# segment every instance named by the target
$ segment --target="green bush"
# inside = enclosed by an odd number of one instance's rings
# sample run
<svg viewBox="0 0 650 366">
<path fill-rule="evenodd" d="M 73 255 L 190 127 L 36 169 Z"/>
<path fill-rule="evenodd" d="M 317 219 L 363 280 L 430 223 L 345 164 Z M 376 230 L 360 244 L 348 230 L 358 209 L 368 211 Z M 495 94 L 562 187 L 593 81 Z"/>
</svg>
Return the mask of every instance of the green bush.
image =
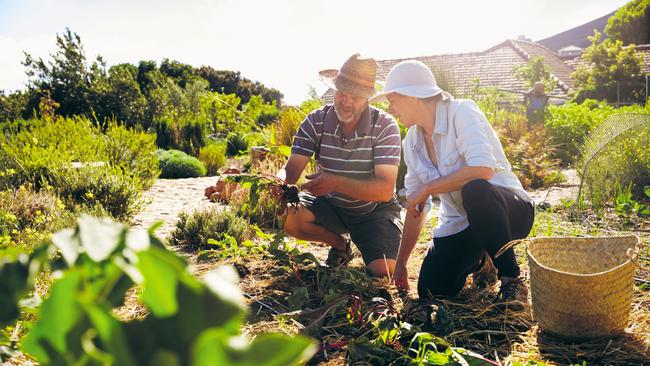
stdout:
<svg viewBox="0 0 650 366">
<path fill-rule="evenodd" d="M 32 184 L 38 190 L 61 170 L 71 165 L 72 161 L 83 162 L 90 162 L 105 161 L 106 144 L 98 130 L 94 128 L 88 119 L 81 118 L 68 118 L 50 122 L 43 120 L 32 120 L 26 128 L 16 132 L 0 135 L 0 170 L 6 173 L 0 177 L 0 187 L 9 188 L 16 188 L 26 183 Z"/>
<path fill-rule="evenodd" d="M 229 156 L 235 156 L 244 153 L 248 150 L 249 144 L 247 133 L 248 132 L 238 130 L 228 133 L 226 138 L 227 148 L 227 152 Z"/>
<path fill-rule="evenodd" d="M 145 134 L 117 126 L 108 127 L 106 135 L 92 125 L 86 118 L 60 118 L 55 121 L 33 120 L 19 131 L 14 131 L 0 135 L 0 189 L 15 189 L 25 184 L 31 184 L 36 191 L 46 187 L 63 198 L 68 208 L 79 205 L 101 205 L 105 211 L 120 219 L 129 219 L 138 207 L 140 191 L 152 184 L 158 173 L 156 165 L 157 159 L 151 137 Z"/>
<path fill-rule="evenodd" d="M 171 234 L 170 241 L 172 245 L 181 246 L 187 250 L 192 251 L 209 248 L 208 239 L 214 239 L 218 241 L 225 238 L 224 234 L 227 234 L 235 239 L 238 244 L 251 237 L 251 233 L 249 227 L 249 222 L 243 218 L 238 216 L 230 209 L 210 208 L 208 209 L 196 210 L 191 213 L 181 212 L 175 229 Z"/>
<path fill-rule="evenodd" d="M 158 150 L 161 173 L 160 178 L 187 178 L 204 176 L 207 171 L 206 167 L 198 159 L 178 150 Z"/>
<path fill-rule="evenodd" d="M 650 144 L 650 127 L 644 125 L 644 128 L 637 128 L 628 131 L 619 136 L 597 155 L 589 166 L 585 180 L 587 199 L 596 207 L 602 206 L 603 202 L 611 202 L 621 187 L 630 187 L 634 199 L 644 198 L 643 188 L 650 184 Z"/>
<path fill-rule="evenodd" d="M 205 146 L 207 139 L 208 123 L 205 117 L 187 114 L 179 118 L 166 117 L 160 118 L 154 121 L 154 127 L 156 134 L 156 142 L 157 146 L 163 149 L 170 149 L 181 150 L 193 156 L 197 156 L 201 147 Z"/>
<path fill-rule="evenodd" d="M 559 159 L 564 166 L 574 164 L 584 140 L 590 131 L 604 120 L 615 111 L 613 107 L 609 106 L 605 103 L 599 103 L 592 100 L 588 100 L 581 104 L 570 103 L 560 106 L 548 106 L 545 118 L 545 126 L 549 137 L 550 143 L 554 148 L 552 157 Z"/>
<path fill-rule="evenodd" d="M 545 121 L 545 125 L 549 136 L 550 142 L 554 146 L 553 158 L 560 159 L 563 165 L 573 165 L 580 154 L 580 149 L 585 139 L 590 132 L 612 114 L 625 113 L 650 113 L 650 103 L 647 103 L 645 107 L 637 105 L 628 106 L 616 108 L 604 102 L 587 99 L 582 104 L 570 103 L 560 106 L 548 106 Z"/>
<path fill-rule="evenodd" d="M 213 142 L 201 148 L 199 154 L 199 159 L 205 166 L 207 170 L 207 175 L 216 175 L 222 167 L 226 165 L 228 158 L 226 154 L 226 143 L 222 142 Z"/>
<path fill-rule="evenodd" d="M 107 152 L 108 160 L 111 165 L 123 167 L 125 171 L 132 172 L 136 174 L 142 183 L 144 189 L 150 188 L 154 183 L 160 172 L 158 157 L 156 153 L 155 136 L 151 134 L 136 131 L 129 129 L 122 125 L 113 124 L 106 130 Z"/>
<path fill-rule="evenodd" d="M 140 196 L 143 189 L 143 183 L 134 173 L 126 172 L 118 166 L 103 165 L 103 166 L 91 166 L 80 168 L 70 168 L 61 171 L 60 175 L 54 180 L 55 190 L 66 203 L 69 208 L 78 205 L 89 207 L 99 204 L 113 217 L 125 221 L 132 218 L 134 214 L 140 210 L 143 203 Z"/>
</svg>

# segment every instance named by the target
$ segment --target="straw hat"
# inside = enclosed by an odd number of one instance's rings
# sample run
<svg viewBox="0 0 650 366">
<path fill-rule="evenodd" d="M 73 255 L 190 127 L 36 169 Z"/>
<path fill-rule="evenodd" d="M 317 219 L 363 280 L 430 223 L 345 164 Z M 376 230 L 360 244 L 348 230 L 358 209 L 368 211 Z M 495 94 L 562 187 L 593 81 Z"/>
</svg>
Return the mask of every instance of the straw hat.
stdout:
<svg viewBox="0 0 650 366">
<path fill-rule="evenodd" d="M 452 96 L 444 91 L 438 86 L 434 76 L 430 69 L 422 62 L 415 60 L 407 60 L 396 64 L 390 71 L 387 77 L 383 92 L 374 97 L 369 101 L 372 103 L 381 102 L 386 100 L 386 95 L 393 93 L 419 98 L 427 98 L 443 93 L 443 100 Z"/>
<path fill-rule="evenodd" d="M 357 53 L 348 58 L 343 65 L 340 70 L 329 69 L 320 71 L 319 74 L 320 79 L 329 87 L 338 91 L 360 97 L 366 98 L 370 98 L 376 94 L 375 88 L 376 70 L 377 66 L 375 60 L 371 58 L 363 58 Z"/>
</svg>

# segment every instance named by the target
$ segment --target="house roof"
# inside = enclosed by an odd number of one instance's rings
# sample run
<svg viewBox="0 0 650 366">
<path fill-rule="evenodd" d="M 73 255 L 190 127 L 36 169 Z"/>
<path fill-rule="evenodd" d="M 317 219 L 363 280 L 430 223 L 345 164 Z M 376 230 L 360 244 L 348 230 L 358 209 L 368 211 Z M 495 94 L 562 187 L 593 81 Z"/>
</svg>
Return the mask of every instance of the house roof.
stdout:
<svg viewBox="0 0 650 366">
<path fill-rule="evenodd" d="M 415 59 L 423 62 L 433 70 L 438 69 L 444 70 L 457 95 L 469 95 L 474 84 L 474 79 L 479 78 L 481 85 L 519 92 L 526 92 L 528 88 L 524 86 L 523 82 L 515 77 L 514 68 L 525 64 L 532 58 L 536 56 L 543 56 L 545 63 L 551 67 L 553 76 L 558 80 L 558 85 L 550 95 L 561 97 L 566 97 L 573 84 L 569 76 L 573 70 L 561 60 L 557 54 L 543 46 L 530 42 L 518 40 L 507 40 L 482 52 L 478 52 L 415 57 L 409 59 Z M 394 65 L 406 59 L 378 60 L 377 81 L 384 82 L 388 73 Z M 334 91 L 329 89 L 323 96 L 324 100 L 330 103 L 333 99 Z"/>
<path fill-rule="evenodd" d="M 536 41 L 536 43 L 540 44 L 557 53 L 562 48 L 572 45 L 584 48 L 588 47 L 591 43 L 587 37 L 594 34 L 594 30 L 598 30 L 603 36 L 604 40 L 607 36 L 603 33 L 608 20 L 617 10 L 612 12 L 599 18 L 550 37 Z"/>
</svg>

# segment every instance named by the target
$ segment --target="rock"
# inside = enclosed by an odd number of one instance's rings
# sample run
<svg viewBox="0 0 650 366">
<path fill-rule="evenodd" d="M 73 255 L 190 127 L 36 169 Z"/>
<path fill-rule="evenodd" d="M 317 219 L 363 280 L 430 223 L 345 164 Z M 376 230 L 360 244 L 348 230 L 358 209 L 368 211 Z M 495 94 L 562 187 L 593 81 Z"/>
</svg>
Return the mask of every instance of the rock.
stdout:
<svg viewBox="0 0 650 366">
<path fill-rule="evenodd" d="M 249 150 L 249 159 L 251 166 L 255 167 L 259 165 L 261 161 L 263 161 L 271 150 L 268 148 L 261 146 L 252 146 Z"/>
<path fill-rule="evenodd" d="M 241 173 L 239 169 L 232 167 L 228 167 L 222 174 L 219 178 L 214 186 L 210 186 L 205 189 L 204 194 L 210 201 L 228 203 L 233 192 L 239 188 L 239 184 L 232 182 L 227 182 L 226 178 L 232 175 Z"/>
</svg>

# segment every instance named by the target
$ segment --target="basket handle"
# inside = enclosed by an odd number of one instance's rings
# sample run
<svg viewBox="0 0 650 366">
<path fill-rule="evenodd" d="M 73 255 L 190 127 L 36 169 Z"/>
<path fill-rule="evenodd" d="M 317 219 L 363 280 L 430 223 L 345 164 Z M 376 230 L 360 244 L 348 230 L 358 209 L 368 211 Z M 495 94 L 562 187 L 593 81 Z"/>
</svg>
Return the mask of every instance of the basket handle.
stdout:
<svg viewBox="0 0 650 366">
<path fill-rule="evenodd" d="M 494 258 L 498 258 L 500 256 L 508 250 L 512 248 L 516 245 L 523 242 L 529 242 L 529 238 L 525 238 L 523 239 L 519 239 L 513 240 L 507 243 L 498 250 L 494 257 Z"/>
<path fill-rule="evenodd" d="M 640 267 L 640 263 L 638 262 L 638 258 L 640 250 L 639 246 L 635 244 L 635 246 L 628 248 L 626 252 L 626 255 L 630 260 L 632 262 L 638 267 Z"/>
</svg>

